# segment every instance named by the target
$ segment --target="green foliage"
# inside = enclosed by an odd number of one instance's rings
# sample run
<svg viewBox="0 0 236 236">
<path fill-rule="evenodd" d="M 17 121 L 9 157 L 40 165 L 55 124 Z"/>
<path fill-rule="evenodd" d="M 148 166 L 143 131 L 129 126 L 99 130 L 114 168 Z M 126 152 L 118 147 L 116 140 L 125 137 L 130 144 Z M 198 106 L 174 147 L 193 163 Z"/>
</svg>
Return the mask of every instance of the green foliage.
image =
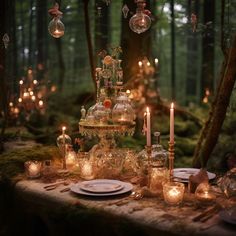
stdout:
<svg viewBox="0 0 236 236">
<path fill-rule="evenodd" d="M 24 163 L 27 161 L 32 160 L 36 160 L 40 161 L 59 158 L 60 156 L 59 152 L 57 147 L 53 146 L 49 146 L 45 147 L 41 146 L 36 146 L 34 147 L 14 150 L 0 155 L 0 178 L 5 179 L 9 179 L 15 177 L 19 174 L 24 172 Z"/>
</svg>

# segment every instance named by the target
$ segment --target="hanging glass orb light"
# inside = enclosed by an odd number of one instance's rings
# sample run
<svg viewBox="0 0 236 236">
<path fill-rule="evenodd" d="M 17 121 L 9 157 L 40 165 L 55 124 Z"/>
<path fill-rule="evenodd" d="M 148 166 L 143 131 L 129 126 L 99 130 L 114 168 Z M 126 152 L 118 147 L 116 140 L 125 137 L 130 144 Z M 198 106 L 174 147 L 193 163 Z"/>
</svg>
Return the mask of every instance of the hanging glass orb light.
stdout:
<svg viewBox="0 0 236 236">
<path fill-rule="evenodd" d="M 59 7 L 58 3 L 54 3 L 56 4 L 50 9 L 48 11 L 51 16 L 53 16 L 53 18 L 50 22 L 48 26 L 49 33 L 55 38 L 59 38 L 63 36 L 65 31 L 65 27 L 61 20 L 62 14 L 63 14 L 60 10 L 59 12 Z"/>
<path fill-rule="evenodd" d="M 58 16 L 56 17 L 54 17 L 50 22 L 48 26 L 49 33 L 55 38 L 59 38 L 63 36 L 64 34 L 65 29 L 64 25 L 60 19 L 60 17 Z"/>
<path fill-rule="evenodd" d="M 150 28 L 151 24 L 151 19 L 148 15 L 149 11 L 144 9 L 146 5 L 146 4 L 145 0 L 136 0 L 137 5 L 136 14 L 131 17 L 129 21 L 129 26 L 133 32 L 138 33 L 138 34 L 142 33 L 146 31 Z"/>
</svg>

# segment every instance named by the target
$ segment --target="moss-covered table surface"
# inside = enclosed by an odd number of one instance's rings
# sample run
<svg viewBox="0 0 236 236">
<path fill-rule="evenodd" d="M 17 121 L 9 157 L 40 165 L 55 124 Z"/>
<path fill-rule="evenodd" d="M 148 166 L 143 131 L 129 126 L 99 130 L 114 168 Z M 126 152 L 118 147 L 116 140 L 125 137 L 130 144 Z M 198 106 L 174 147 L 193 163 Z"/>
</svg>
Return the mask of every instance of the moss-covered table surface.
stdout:
<svg viewBox="0 0 236 236">
<path fill-rule="evenodd" d="M 204 223 L 198 222 L 193 222 L 192 219 L 204 210 L 204 207 L 199 209 L 195 204 L 186 201 L 179 207 L 171 207 L 166 205 L 162 199 L 157 197 L 147 198 L 145 197 L 140 200 L 134 200 L 127 194 L 113 198 L 100 198 L 92 197 L 88 198 L 80 195 L 77 195 L 69 191 L 65 192 L 60 191 L 66 187 L 62 185 L 53 190 L 49 191 L 44 190 L 45 183 L 40 182 L 40 180 L 22 180 L 17 183 L 14 188 L 14 196 L 22 202 L 25 202 L 25 208 L 32 208 L 33 215 L 41 215 L 43 220 L 47 225 L 47 235 L 52 235 L 56 232 L 57 235 L 63 235 L 63 232 L 75 232 L 77 233 L 81 231 L 85 235 L 192 235 L 236 235 L 236 229 L 235 225 L 229 225 L 220 220 L 218 213 Z"/>
</svg>

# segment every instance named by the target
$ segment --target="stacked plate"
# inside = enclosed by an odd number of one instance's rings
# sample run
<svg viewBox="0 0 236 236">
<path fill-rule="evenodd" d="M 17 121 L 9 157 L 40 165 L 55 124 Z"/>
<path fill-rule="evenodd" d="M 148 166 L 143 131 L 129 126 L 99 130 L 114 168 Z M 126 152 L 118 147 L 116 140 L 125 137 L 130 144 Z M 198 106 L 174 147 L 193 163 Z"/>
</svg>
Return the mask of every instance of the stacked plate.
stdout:
<svg viewBox="0 0 236 236">
<path fill-rule="evenodd" d="M 189 180 L 190 175 L 197 175 L 195 174 L 199 173 L 200 169 L 194 168 L 175 168 L 173 172 L 174 177 L 176 181 L 183 182 L 188 182 Z M 209 180 L 213 179 L 217 176 L 213 173 L 209 172 L 207 172 Z"/>
<path fill-rule="evenodd" d="M 133 189 L 133 185 L 129 183 L 120 181 L 119 180 L 99 179 L 95 179 L 97 180 L 85 181 L 72 185 L 71 187 L 71 191 L 78 194 L 89 196 L 103 196 L 101 197 L 108 196 L 113 196 L 123 194 L 128 192 L 132 190 Z"/>
</svg>

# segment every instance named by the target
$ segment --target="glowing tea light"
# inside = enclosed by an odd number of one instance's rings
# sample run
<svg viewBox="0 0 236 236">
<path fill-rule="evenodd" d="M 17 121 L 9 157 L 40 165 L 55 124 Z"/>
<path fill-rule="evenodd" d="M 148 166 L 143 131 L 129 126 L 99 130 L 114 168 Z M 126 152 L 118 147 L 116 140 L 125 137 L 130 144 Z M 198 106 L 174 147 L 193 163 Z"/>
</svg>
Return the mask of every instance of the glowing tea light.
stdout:
<svg viewBox="0 0 236 236">
<path fill-rule="evenodd" d="M 44 104 L 42 100 L 41 99 L 38 103 L 40 107 L 43 107 L 43 103 Z"/>
<path fill-rule="evenodd" d="M 177 205 L 181 203 L 183 199 L 185 187 L 183 183 L 175 182 L 168 182 L 163 184 L 163 191 L 164 199 L 167 204 L 173 205 Z"/>
<path fill-rule="evenodd" d="M 154 60 L 155 66 L 158 66 L 158 62 L 159 62 L 158 58 L 155 58 Z"/>
<path fill-rule="evenodd" d="M 25 169 L 26 173 L 29 178 L 36 178 L 40 176 L 41 166 L 41 162 L 37 161 L 29 161 L 25 162 Z"/>
<path fill-rule="evenodd" d="M 39 82 L 37 80 L 33 80 L 33 84 L 37 84 Z"/>
<path fill-rule="evenodd" d="M 32 92 L 31 90 L 29 94 L 32 96 L 34 94 L 33 90 Z"/>
<path fill-rule="evenodd" d="M 20 80 L 19 83 L 21 86 L 23 84 L 23 80 Z"/>
<path fill-rule="evenodd" d="M 131 91 L 130 90 L 126 90 L 126 94 L 129 95 L 130 95 Z"/>
<path fill-rule="evenodd" d="M 207 183 L 203 183 L 199 184 L 195 192 L 196 199 L 200 202 L 205 203 L 209 203 L 215 200 L 216 196 L 210 191 L 210 185 Z"/>
<path fill-rule="evenodd" d="M 35 98 L 37 97 L 33 96 L 31 97 L 32 101 L 35 101 L 37 99 Z"/>
<path fill-rule="evenodd" d="M 15 116 L 16 115 L 19 113 L 19 109 L 16 107 L 15 107 L 13 113 L 14 111 Z"/>
<path fill-rule="evenodd" d="M 148 60 L 147 65 L 149 68 L 151 65 L 151 64 Z"/>
<path fill-rule="evenodd" d="M 81 177 L 86 180 L 90 180 L 94 178 L 92 165 L 89 160 L 88 160 L 84 161 L 84 162 L 81 167 Z"/>
<path fill-rule="evenodd" d="M 141 68 L 143 64 L 142 61 L 139 61 L 138 64 L 139 67 Z"/>
<path fill-rule="evenodd" d="M 18 102 L 21 103 L 22 102 L 22 98 L 18 98 Z"/>
<path fill-rule="evenodd" d="M 67 167 L 71 167 L 75 166 L 77 157 L 75 152 L 73 151 L 68 151 L 66 155 L 66 163 Z"/>
<path fill-rule="evenodd" d="M 10 107 L 13 107 L 13 103 L 11 101 L 9 104 Z"/>
</svg>

